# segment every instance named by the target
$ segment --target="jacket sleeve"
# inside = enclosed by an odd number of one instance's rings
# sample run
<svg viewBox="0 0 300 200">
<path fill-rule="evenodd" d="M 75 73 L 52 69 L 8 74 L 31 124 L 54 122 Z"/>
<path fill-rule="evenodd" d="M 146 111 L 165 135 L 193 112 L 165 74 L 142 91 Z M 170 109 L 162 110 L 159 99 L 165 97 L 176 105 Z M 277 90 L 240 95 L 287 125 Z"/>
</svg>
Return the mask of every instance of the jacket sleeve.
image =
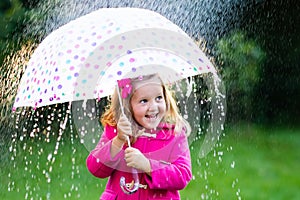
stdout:
<svg viewBox="0 0 300 200">
<path fill-rule="evenodd" d="M 145 176 L 146 181 L 148 185 L 151 189 L 155 189 L 178 190 L 182 190 L 188 184 L 192 177 L 191 166 L 191 161 L 189 148 L 186 136 L 183 134 L 175 138 L 175 141 L 173 147 L 170 157 L 171 162 L 167 162 L 159 160 L 150 159 L 151 169 L 152 169 L 151 173 L 151 177 L 149 176 Z"/>
<path fill-rule="evenodd" d="M 110 151 L 112 143 L 112 139 L 115 135 L 114 127 L 111 127 L 107 126 L 104 132 L 101 137 L 99 142 L 95 148 L 95 149 L 91 151 L 86 160 L 87 169 L 91 172 L 90 173 L 97 177 L 101 178 L 105 178 L 110 176 L 112 172 L 116 169 L 120 161 L 120 159 L 124 157 L 124 151 L 120 151 L 113 159 L 111 156 Z"/>
</svg>

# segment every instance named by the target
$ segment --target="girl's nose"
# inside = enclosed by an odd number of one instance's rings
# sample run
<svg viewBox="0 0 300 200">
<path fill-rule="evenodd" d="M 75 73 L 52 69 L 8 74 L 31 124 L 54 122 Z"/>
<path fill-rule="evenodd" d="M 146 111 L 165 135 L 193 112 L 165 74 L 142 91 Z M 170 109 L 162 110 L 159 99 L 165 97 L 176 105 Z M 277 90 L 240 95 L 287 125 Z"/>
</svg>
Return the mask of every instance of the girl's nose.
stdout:
<svg viewBox="0 0 300 200">
<path fill-rule="evenodd" d="M 148 110 L 150 111 L 158 109 L 157 108 L 157 103 L 154 101 L 150 102 L 149 101 L 149 105 Z"/>
</svg>

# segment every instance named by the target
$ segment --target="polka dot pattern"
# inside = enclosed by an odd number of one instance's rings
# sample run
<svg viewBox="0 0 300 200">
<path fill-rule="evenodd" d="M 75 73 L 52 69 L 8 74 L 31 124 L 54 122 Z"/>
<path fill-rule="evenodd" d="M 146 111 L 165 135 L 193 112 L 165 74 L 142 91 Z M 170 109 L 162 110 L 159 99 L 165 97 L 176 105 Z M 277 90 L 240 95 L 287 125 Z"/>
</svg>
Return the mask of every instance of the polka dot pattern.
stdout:
<svg viewBox="0 0 300 200">
<path fill-rule="evenodd" d="M 132 77 L 152 73 L 159 73 L 166 83 L 173 82 L 182 78 L 210 72 L 215 73 L 215 68 L 205 55 L 189 37 L 177 26 L 162 16 L 152 11 L 135 8 L 103 8 L 68 23 L 51 33 L 38 47 L 32 56 L 22 79 L 15 102 L 14 107 L 27 106 L 38 107 L 58 103 L 91 98 L 101 98 L 111 94 L 118 80 L 127 77 Z"/>
</svg>

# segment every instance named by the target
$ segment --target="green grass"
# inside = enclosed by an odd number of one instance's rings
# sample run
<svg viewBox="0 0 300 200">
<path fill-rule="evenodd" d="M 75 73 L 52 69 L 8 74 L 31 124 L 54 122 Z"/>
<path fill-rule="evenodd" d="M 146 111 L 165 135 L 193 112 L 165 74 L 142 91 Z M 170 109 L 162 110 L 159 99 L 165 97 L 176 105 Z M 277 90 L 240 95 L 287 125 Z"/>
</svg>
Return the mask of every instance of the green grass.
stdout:
<svg viewBox="0 0 300 200">
<path fill-rule="evenodd" d="M 200 163 L 208 163 L 206 167 L 204 164 L 200 166 L 194 163 L 197 157 L 192 151 L 194 173 L 198 172 L 199 176 L 195 178 L 182 194 L 183 199 L 199 199 L 199 194 L 203 194 L 210 199 L 247 199 L 300 199 L 300 175 L 299 171 L 300 161 L 300 153 L 299 149 L 300 143 L 300 130 L 274 129 L 269 129 L 253 126 L 240 126 L 227 130 L 226 136 L 221 139 L 221 147 L 216 148 L 216 152 L 223 152 L 223 157 L 213 156 L 213 152 L 204 159 L 200 160 Z M 202 178 L 205 171 L 212 174 L 206 178 Z M 222 159 L 221 163 L 218 158 Z"/>
<path fill-rule="evenodd" d="M 190 183 L 181 193 L 182 199 L 261 199 L 300 199 L 300 175 L 299 171 L 300 161 L 300 130 L 262 128 L 254 125 L 250 126 L 237 126 L 226 130 L 226 135 L 222 138 L 216 149 L 203 159 L 198 158 L 200 142 L 193 143 L 191 151 L 194 177 Z M 39 141 L 18 142 L 12 148 L 16 150 L 15 160 L 1 161 L 1 172 L 0 199 L 43 199 L 98 199 L 105 186 L 106 181 L 95 178 L 86 169 L 85 162 L 88 152 L 83 145 L 76 139 L 72 144 L 71 140 L 64 139 L 55 156 L 48 155 L 54 155 L 56 142 L 47 143 Z"/>
</svg>

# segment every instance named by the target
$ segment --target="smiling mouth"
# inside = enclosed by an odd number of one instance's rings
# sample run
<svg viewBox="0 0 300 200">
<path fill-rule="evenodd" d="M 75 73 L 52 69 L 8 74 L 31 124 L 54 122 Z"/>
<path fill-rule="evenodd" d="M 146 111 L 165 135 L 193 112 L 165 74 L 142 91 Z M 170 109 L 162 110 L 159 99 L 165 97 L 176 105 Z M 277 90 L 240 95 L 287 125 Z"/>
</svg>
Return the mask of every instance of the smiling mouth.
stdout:
<svg viewBox="0 0 300 200">
<path fill-rule="evenodd" d="M 154 114 L 150 115 L 145 115 L 146 119 L 150 120 L 150 121 L 158 119 L 157 118 L 158 114 Z"/>
</svg>

